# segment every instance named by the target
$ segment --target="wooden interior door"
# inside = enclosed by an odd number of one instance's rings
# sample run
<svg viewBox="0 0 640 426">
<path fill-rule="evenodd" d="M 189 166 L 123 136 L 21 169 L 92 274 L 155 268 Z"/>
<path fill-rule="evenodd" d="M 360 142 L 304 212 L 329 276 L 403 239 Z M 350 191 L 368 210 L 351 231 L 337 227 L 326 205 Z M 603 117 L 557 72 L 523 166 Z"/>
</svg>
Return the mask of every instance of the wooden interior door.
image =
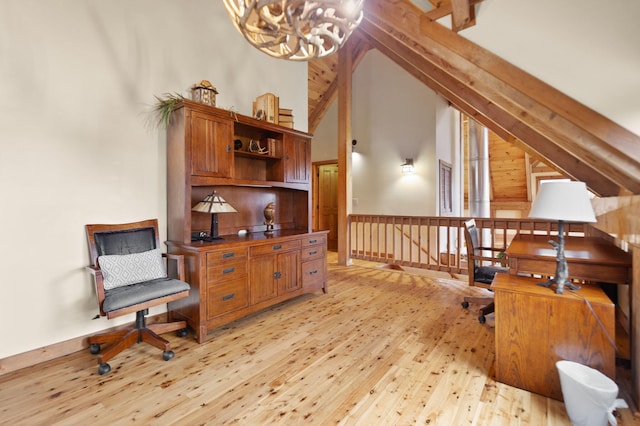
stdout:
<svg viewBox="0 0 640 426">
<path fill-rule="evenodd" d="M 318 198 L 317 202 L 318 210 L 318 230 L 328 230 L 330 231 L 327 237 L 327 248 L 330 250 L 337 250 L 338 242 L 337 232 L 338 212 L 338 164 L 325 164 L 318 166 Z"/>
</svg>

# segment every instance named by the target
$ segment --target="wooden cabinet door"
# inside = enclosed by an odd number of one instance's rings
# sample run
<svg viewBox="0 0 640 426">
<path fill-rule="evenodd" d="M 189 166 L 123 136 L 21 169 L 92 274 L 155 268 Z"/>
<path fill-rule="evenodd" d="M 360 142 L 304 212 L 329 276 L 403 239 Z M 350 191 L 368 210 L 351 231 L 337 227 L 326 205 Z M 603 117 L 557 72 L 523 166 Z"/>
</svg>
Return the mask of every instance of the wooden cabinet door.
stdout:
<svg viewBox="0 0 640 426">
<path fill-rule="evenodd" d="M 278 290 L 274 276 L 276 269 L 276 255 L 267 255 L 256 257 L 250 260 L 250 280 L 251 304 L 255 304 L 268 300 L 277 296 Z"/>
<path fill-rule="evenodd" d="M 279 254 L 277 257 L 277 270 L 275 274 L 279 295 L 302 288 L 301 287 L 300 273 L 298 273 L 300 256 L 300 251 L 291 251 L 291 252 Z"/>
<path fill-rule="evenodd" d="M 231 177 L 232 173 L 233 159 L 233 151 L 231 144 L 233 130 L 231 121 L 223 120 L 198 112 L 193 111 L 191 117 L 191 175 L 218 177 Z"/>
<path fill-rule="evenodd" d="M 285 181 L 291 183 L 309 183 L 310 179 L 311 157 L 311 143 L 310 139 L 289 135 L 285 135 L 285 150 L 284 154 L 285 166 Z"/>
</svg>

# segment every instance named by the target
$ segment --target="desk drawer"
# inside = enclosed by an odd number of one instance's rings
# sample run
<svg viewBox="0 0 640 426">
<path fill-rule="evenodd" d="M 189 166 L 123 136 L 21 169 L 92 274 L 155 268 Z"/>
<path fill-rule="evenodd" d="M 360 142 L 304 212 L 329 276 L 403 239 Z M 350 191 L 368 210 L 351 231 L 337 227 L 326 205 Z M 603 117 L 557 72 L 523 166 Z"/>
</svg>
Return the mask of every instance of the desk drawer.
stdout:
<svg viewBox="0 0 640 426">
<path fill-rule="evenodd" d="M 315 245 L 311 246 L 304 247 L 301 251 L 301 257 L 302 261 L 312 260 L 325 257 L 325 245 Z"/>
<path fill-rule="evenodd" d="M 223 314 L 248 306 L 248 284 L 247 277 L 245 276 L 236 279 L 211 283 L 208 285 L 207 306 L 207 318 L 210 319 Z"/>
<path fill-rule="evenodd" d="M 226 262 L 207 266 L 207 279 L 209 283 L 221 280 L 229 280 L 234 279 L 240 276 L 245 276 L 247 273 L 247 260 L 238 260 L 240 261 Z"/>
<path fill-rule="evenodd" d="M 313 287 L 316 283 L 325 281 L 325 258 L 309 261 L 302 263 L 302 283 L 303 287 Z"/>
<path fill-rule="evenodd" d="M 247 255 L 247 248 L 233 248 L 231 247 L 227 249 L 218 250 L 207 253 L 207 265 L 210 266 L 214 264 L 237 260 L 241 259 L 245 259 Z"/>
<path fill-rule="evenodd" d="M 275 253 L 298 249 L 300 248 L 300 240 L 291 240 L 293 241 L 274 242 L 270 244 L 264 244 L 256 246 L 250 247 L 250 256 L 258 256 L 262 255 Z"/>
<path fill-rule="evenodd" d="M 305 247 L 318 244 L 326 245 L 326 235 L 322 234 L 324 235 L 314 235 L 308 236 L 302 239 L 302 246 Z"/>
</svg>

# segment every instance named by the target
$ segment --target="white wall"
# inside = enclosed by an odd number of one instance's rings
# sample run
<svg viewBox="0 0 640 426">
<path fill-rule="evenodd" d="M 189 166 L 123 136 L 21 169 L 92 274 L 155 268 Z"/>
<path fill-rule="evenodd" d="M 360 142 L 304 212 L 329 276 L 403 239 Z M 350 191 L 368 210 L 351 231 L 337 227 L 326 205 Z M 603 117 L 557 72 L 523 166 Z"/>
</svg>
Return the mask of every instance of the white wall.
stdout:
<svg viewBox="0 0 640 426">
<path fill-rule="evenodd" d="M 113 223 L 159 218 L 162 238 L 166 237 L 165 133 L 149 123 L 154 96 L 169 92 L 187 93 L 190 85 L 206 78 L 218 88 L 218 105 L 250 116 L 252 100 L 266 91 L 279 95 L 281 107 L 293 108 L 297 127 L 306 131 L 307 115 L 307 64 L 273 59 L 251 47 L 234 29 L 220 1 L 200 0 L 63 0 L 1 0 L 0 5 L 0 189 L 0 261 L 3 277 L 0 286 L 0 321 L 3 325 L 3 343 L 0 347 L 1 358 L 104 329 L 132 318 L 90 320 L 98 312 L 92 282 L 83 268 L 89 261 L 84 225 L 88 223 Z"/>
<path fill-rule="evenodd" d="M 445 103 L 419 81 L 406 73 L 378 51 L 372 50 L 367 53 L 353 75 L 352 137 L 358 141 L 352 157 L 352 181 L 353 214 L 368 213 L 398 215 L 434 215 L 437 211 L 436 188 L 438 169 L 438 162 L 436 154 L 437 109 L 448 109 Z M 337 102 L 334 102 L 315 132 L 312 148 L 312 161 L 337 159 Z M 402 175 L 400 166 L 408 158 L 413 158 L 416 172 L 411 175 Z M 445 161 L 452 163 L 452 151 L 446 148 L 443 152 Z M 447 136 L 446 143 L 450 143 L 451 138 Z"/>
</svg>

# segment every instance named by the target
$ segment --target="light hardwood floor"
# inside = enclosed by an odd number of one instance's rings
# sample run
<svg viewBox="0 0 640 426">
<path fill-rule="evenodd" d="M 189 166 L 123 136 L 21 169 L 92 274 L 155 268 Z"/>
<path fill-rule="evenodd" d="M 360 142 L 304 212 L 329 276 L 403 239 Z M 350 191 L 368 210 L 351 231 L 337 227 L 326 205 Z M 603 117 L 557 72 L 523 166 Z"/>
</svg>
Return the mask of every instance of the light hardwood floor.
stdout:
<svg viewBox="0 0 640 426">
<path fill-rule="evenodd" d="M 137 345 L 111 360 L 112 373 L 99 377 L 95 357 L 86 350 L 0 377 L 0 424 L 20 425 L 186 424 L 223 424 L 260 425 L 270 424 L 349 425 L 570 425 L 562 403 L 493 381 L 494 337 L 490 317 L 487 325 L 478 324 L 475 312 L 460 308 L 461 297 L 473 291 L 463 282 L 364 266 L 337 267 L 332 255 L 329 266 L 329 293 L 303 296 L 210 332 L 208 341 L 200 346 L 192 339 L 168 335 L 177 356 L 169 362 L 162 361 L 160 351 L 146 345 Z M 619 425 L 640 424 L 626 409 L 618 411 Z"/>
</svg>

